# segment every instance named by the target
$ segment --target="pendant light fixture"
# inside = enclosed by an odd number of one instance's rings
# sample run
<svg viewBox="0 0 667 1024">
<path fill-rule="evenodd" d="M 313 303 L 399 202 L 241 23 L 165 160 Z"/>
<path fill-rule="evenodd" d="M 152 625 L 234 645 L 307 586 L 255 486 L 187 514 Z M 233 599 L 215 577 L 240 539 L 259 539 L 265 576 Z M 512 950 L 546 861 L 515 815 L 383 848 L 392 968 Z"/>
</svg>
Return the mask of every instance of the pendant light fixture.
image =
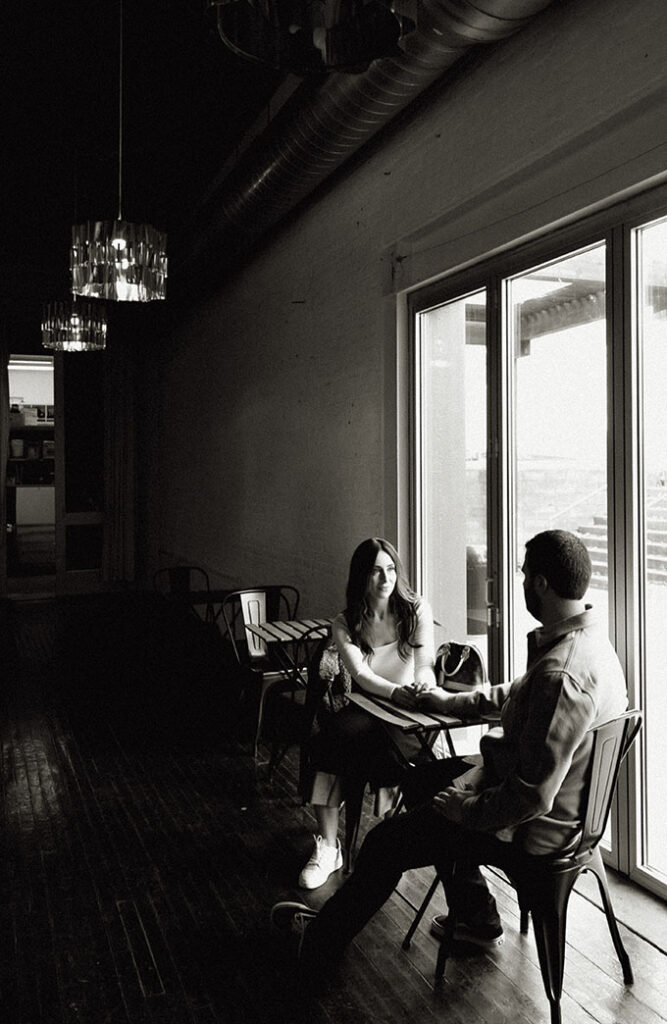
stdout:
<svg viewBox="0 0 667 1024">
<path fill-rule="evenodd" d="M 75 296 L 73 302 L 56 302 L 48 304 L 43 310 L 41 327 L 43 347 L 54 351 L 75 352 L 96 351 L 103 350 L 106 345 L 107 324 L 104 304 L 87 301 L 80 301 Z"/>
<path fill-rule="evenodd" d="M 167 275 L 166 234 L 147 224 L 135 224 L 124 220 L 122 216 L 123 103 L 123 0 L 119 0 L 119 130 L 118 153 L 118 211 L 116 220 L 89 221 L 73 226 L 70 265 L 72 276 L 72 291 L 80 296 L 105 298 L 111 300 L 144 302 L 164 299 Z"/>
</svg>

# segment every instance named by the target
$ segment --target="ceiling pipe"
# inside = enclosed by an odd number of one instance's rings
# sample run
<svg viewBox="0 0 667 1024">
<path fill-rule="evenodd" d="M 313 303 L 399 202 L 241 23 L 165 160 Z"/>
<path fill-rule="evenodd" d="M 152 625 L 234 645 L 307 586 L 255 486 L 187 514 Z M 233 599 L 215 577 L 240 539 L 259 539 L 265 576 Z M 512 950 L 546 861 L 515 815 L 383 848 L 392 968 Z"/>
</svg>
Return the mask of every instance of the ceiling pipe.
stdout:
<svg viewBox="0 0 667 1024">
<path fill-rule="evenodd" d="M 374 135 L 473 48 L 497 42 L 521 30 L 554 0 L 419 0 L 417 29 L 400 40 L 401 55 L 377 60 L 363 74 L 332 73 L 303 101 L 288 104 L 209 198 L 195 229 L 197 239 L 190 251 L 195 260 L 203 249 L 220 251 L 222 239 L 228 233 L 234 237 L 235 258 L 281 220 Z"/>
</svg>

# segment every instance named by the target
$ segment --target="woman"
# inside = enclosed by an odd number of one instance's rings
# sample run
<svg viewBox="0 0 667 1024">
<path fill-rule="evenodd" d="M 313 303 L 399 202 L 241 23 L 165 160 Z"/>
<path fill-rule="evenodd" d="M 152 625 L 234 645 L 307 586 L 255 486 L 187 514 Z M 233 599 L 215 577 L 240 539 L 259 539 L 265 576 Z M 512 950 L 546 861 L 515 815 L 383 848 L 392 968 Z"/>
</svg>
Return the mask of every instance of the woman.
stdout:
<svg viewBox="0 0 667 1024">
<path fill-rule="evenodd" d="M 380 538 L 369 538 L 361 543 L 352 555 L 346 593 L 346 608 L 332 623 L 332 635 L 341 661 L 358 689 L 390 699 L 399 707 L 410 708 L 416 705 L 418 693 L 435 686 L 433 620 L 428 603 L 411 590 L 397 551 L 389 542 Z M 382 786 L 394 786 L 399 782 L 402 769 L 382 726 L 364 711 L 350 704 L 336 714 L 329 716 L 312 747 L 311 765 L 314 770 L 307 802 L 312 804 L 318 827 L 313 853 L 300 875 L 299 885 L 310 890 L 321 886 L 343 863 L 342 852 L 337 838 L 340 808 L 345 796 L 346 785 L 362 786 L 368 781 L 377 790 Z M 421 748 L 414 737 L 404 737 L 397 729 L 393 738 L 409 760 Z"/>
</svg>

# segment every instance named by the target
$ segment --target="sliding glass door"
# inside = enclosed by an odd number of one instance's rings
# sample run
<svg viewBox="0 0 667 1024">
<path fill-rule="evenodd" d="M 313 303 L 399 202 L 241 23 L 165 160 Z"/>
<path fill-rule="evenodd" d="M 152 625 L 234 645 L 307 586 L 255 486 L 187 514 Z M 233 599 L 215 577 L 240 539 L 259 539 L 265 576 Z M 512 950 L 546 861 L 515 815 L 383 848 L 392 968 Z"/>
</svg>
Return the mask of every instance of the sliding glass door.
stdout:
<svg viewBox="0 0 667 1024">
<path fill-rule="evenodd" d="M 487 618 L 486 588 L 487 570 L 487 448 L 486 297 L 482 290 L 424 312 L 420 317 L 419 376 L 418 398 L 420 409 L 419 437 L 420 441 L 418 494 L 421 517 L 419 535 L 425 591 L 446 639 L 472 640 L 486 650 Z"/>
<path fill-rule="evenodd" d="M 564 529 L 578 534 L 587 545 L 593 562 L 593 579 L 588 598 L 606 622 L 608 609 L 607 406 L 607 353 L 605 265 L 605 245 L 599 245 L 513 277 L 506 281 L 506 302 L 511 368 L 509 398 L 510 406 L 509 464 L 513 503 L 511 548 L 513 552 L 511 664 L 519 670 L 526 658 L 526 634 L 537 624 L 524 607 L 521 568 L 526 540 L 546 529 Z"/>
<path fill-rule="evenodd" d="M 564 528 L 581 536 L 591 553 L 593 575 L 587 598 L 608 628 L 627 675 L 630 703 L 645 712 L 643 734 L 624 770 L 606 844 L 609 861 L 662 895 L 667 895 L 667 817 L 664 812 L 667 771 L 664 737 L 667 725 L 667 400 L 667 215 L 649 216 L 647 202 L 623 207 L 624 220 L 610 212 L 591 221 L 587 232 L 574 230 L 502 257 L 411 296 L 414 346 L 414 543 L 418 579 L 448 637 L 472 640 L 485 652 L 492 681 L 502 681 L 524 670 L 527 634 L 536 624 L 524 607 L 521 567 L 526 539 L 543 529 Z"/>
<path fill-rule="evenodd" d="M 667 399 L 667 222 L 666 218 L 634 231 L 637 276 L 634 300 L 640 375 L 638 448 L 641 485 L 639 516 L 640 530 L 639 546 L 639 606 L 641 699 L 645 714 L 640 773 L 642 795 L 639 836 L 638 866 L 652 876 L 667 878 L 667 816 L 665 812 L 665 793 L 667 789 L 667 758 L 664 753 L 667 723 Z"/>
</svg>

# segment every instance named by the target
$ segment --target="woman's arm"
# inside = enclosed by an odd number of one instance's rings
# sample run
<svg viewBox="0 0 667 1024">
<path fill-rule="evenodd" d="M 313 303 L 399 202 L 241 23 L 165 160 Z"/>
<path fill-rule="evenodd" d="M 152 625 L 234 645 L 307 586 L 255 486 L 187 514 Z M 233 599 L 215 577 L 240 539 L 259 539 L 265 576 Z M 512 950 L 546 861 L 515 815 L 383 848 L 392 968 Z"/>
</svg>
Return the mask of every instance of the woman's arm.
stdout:
<svg viewBox="0 0 667 1024">
<path fill-rule="evenodd" d="M 417 621 L 412 641 L 420 646 L 414 647 L 414 681 L 427 689 L 435 687 L 436 681 L 434 666 L 435 662 L 434 628 L 432 612 L 429 604 L 424 598 L 420 598 L 416 607 Z"/>
<path fill-rule="evenodd" d="M 342 614 L 333 619 L 332 628 L 332 636 L 337 648 L 340 657 L 351 676 L 360 687 L 368 692 L 391 699 L 393 691 L 397 688 L 395 684 L 373 672 L 359 647 L 352 641 L 347 624 Z"/>
</svg>

